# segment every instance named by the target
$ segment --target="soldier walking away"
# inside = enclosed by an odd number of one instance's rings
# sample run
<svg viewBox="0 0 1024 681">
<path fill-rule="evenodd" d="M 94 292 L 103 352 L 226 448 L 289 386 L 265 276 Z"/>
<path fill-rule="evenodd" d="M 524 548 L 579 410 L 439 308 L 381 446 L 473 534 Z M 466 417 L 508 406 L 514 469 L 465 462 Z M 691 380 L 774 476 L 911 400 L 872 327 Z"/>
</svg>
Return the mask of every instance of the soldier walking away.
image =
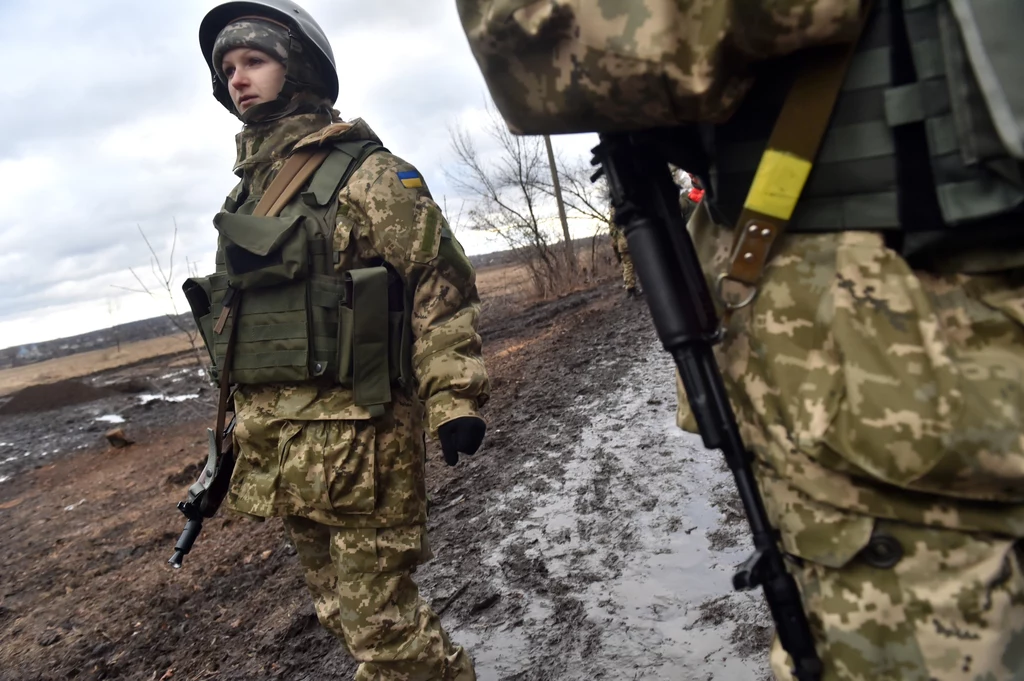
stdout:
<svg viewBox="0 0 1024 681">
<path fill-rule="evenodd" d="M 628 245 L 624 234 L 615 221 L 614 206 L 611 210 L 609 222 L 609 230 L 612 248 L 621 269 L 624 290 L 628 298 L 637 298 L 640 294 L 638 288 L 633 262 L 630 256 Z"/>
<path fill-rule="evenodd" d="M 477 329 L 479 304 L 474 271 L 417 169 L 388 151 L 364 120 L 342 121 L 333 106 L 340 93 L 332 49 L 321 28 L 301 7 L 287 0 L 254 0 L 218 5 L 201 21 L 200 44 L 210 70 L 215 98 L 242 121 L 234 170 L 240 180 L 213 221 L 218 232 L 217 273 L 188 281 L 190 303 L 223 385 L 235 384 L 233 444 L 237 461 L 225 499 L 232 510 L 260 518 L 279 516 L 296 548 L 319 620 L 358 662 L 357 681 L 471 681 L 476 676 L 468 653 L 449 638 L 412 579 L 414 568 L 431 557 L 426 534 L 425 431 L 438 439 L 449 466 L 479 449 L 486 428 L 478 412 L 490 392 Z"/>
<path fill-rule="evenodd" d="M 796 0 L 792 2 L 723 0 L 701 5 L 655 0 L 616 3 L 552 0 L 542 9 L 498 12 L 496 0 L 458 0 L 460 17 L 496 104 L 514 131 L 526 134 L 601 132 L 600 160 L 617 194 L 633 244 L 651 243 L 680 222 L 665 211 L 671 179 L 657 163 L 669 161 L 702 177 L 707 194 L 688 226 L 710 288 L 718 291 L 724 338 L 715 352 L 739 426 L 767 512 L 800 594 L 813 646 L 775 644 L 770 658 L 776 678 L 834 681 L 1020 681 L 1024 676 L 1024 192 L 1023 4 L 1018 0 Z M 663 253 L 634 248 L 634 258 L 648 293 L 657 282 L 678 290 Z M 711 316 L 695 308 L 668 321 L 694 327 Z M 679 422 L 691 431 L 697 423 L 681 391 Z M 791 610 L 776 610 L 777 633 L 801 619 Z M 687 373 L 687 390 L 703 377 Z M 700 327 L 700 338 L 721 338 Z M 705 420 L 706 404 L 692 401 Z"/>
</svg>

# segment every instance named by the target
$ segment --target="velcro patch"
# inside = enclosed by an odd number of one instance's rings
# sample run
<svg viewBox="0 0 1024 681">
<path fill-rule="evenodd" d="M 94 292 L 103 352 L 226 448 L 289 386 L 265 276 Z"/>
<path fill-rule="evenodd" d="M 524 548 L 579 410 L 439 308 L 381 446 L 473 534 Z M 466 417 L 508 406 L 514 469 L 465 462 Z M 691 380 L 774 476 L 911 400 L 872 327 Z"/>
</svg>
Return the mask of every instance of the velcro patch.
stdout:
<svg viewBox="0 0 1024 681">
<path fill-rule="evenodd" d="M 397 174 L 398 178 L 404 187 L 409 188 L 418 188 L 423 187 L 423 183 L 422 178 L 418 172 L 414 170 L 408 171 L 398 171 Z"/>
</svg>

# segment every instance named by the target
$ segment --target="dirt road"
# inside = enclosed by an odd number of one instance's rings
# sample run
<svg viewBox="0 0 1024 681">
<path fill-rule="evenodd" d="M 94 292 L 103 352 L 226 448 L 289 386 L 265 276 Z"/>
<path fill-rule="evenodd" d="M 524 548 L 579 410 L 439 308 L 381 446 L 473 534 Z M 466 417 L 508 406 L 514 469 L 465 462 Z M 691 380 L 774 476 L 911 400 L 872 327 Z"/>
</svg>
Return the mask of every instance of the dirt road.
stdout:
<svg viewBox="0 0 1024 681">
<path fill-rule="evenodd" d="M 430 537 L 437 558 L 418 572 L 419 584 L 457 641 L 471 648 L 481 681 L 582 681 L 586 679 L 760 681 L 767 678 L 766 651 L 770 631 L 759 594 L 733 594 L 729 584 L 732 567 L 745 556 L 747 541 L 727 471 L 719 457 L 674 427 L 674 389 L 669 362 L 658 347 L 642 302 L 628 301 L 611 285 L 486 320 L 483 332 L 495 394 L 486 410 L 490 431 L 483 451 L 451 470 L 431 450 L 427 476 L 431 500 Z M 291 547 L 284 542 L 279 522 L 256 523 L 228 517 L 212 519 L 182 571 L 164 565 L 183 522 L 173 506 L 195 476 L 203 450 L 210 395 L 202 394 L 185 402 L 158 401 L 148 410 L 135 408 L 140 398 L 130 395 L 33 414 L 0 415 L 0 441 L 39 469 L 20 462 L 0 488 L 0 679 L 233 680 L 264 678 L 315 681 L 350 678 L 353 667 L 313 616 Z M 49 452 L 45 461 L 23 456 L 22 447 L 47 423 L 60 423 L 79 434 L 85 420 L 112 413 L 126 414 L 126 429 L 138 434 L 136 445 L 116 451 L 89 446 L 79 452 Z"/>
</svg>

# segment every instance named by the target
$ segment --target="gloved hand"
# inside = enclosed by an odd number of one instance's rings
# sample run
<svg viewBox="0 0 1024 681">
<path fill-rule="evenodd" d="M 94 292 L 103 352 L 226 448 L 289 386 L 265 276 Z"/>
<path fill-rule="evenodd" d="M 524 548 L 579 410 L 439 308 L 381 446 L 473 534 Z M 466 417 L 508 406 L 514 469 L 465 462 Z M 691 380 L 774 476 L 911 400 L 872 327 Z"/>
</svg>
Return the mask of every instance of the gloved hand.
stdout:
<svg viewBox="0 0 1024 681">
<path fill-rule="evenodd" d="M 445 461 L 450 466 L 455 466 L 459 460 L 459 454 L 470 455 L 475 454 L 482 442 L 486 431 L 486 422 L 481 418 L 473 416 L 465 416 L 454 419 L 443 424 L 438 428 L 438 437 Z"/>
</svg>

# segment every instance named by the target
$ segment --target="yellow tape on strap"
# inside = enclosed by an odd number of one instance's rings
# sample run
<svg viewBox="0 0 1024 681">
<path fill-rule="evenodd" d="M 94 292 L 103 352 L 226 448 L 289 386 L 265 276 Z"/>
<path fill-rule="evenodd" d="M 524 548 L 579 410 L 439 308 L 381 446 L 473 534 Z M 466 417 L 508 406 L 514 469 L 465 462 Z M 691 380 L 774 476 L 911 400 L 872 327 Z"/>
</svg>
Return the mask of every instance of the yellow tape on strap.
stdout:
<svg viewBox="0 0 1024 681">
<path fill-rule="evenodd" d="M 811 162 L 792 154 L 771 149 L 767 149 L 762 157 L 744 205 L 746 209 L 786 221 L 790 220 L 812 167 Z"/>
</svg>

